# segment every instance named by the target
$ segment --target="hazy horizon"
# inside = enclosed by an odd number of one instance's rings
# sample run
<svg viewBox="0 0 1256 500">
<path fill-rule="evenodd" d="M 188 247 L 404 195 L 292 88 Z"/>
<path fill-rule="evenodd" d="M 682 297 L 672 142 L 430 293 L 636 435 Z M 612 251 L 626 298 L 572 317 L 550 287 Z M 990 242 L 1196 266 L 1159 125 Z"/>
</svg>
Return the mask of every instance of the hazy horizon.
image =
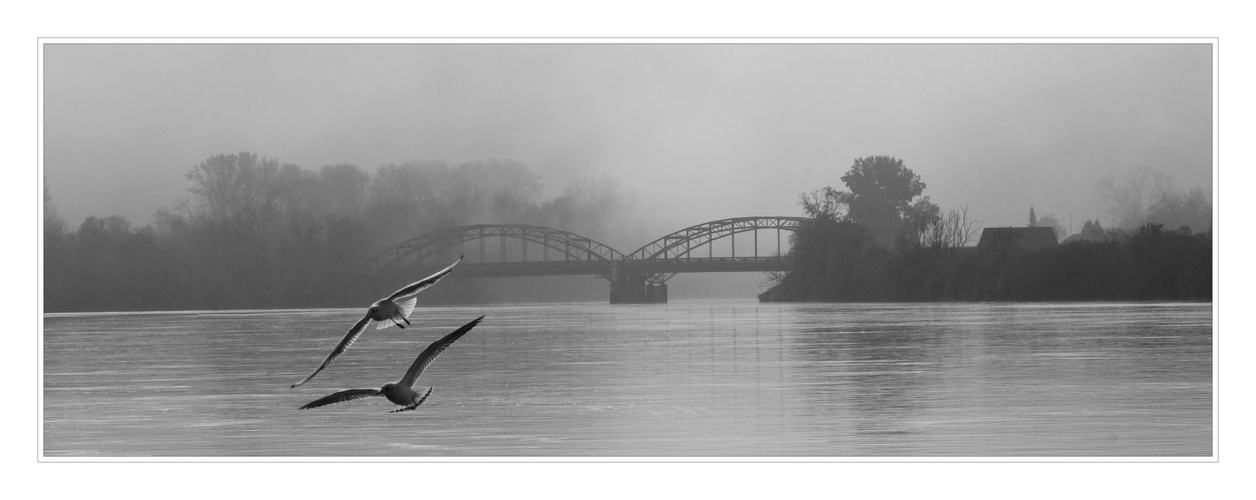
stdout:
<svg viewBox="0 0 1256 500">
<path fill-rule="evenodd" d="M 1097 182 L 1133 168 L 1153 168 L 1172 176 L 1174 189 L 1200 188 L 1212 194 L 1212 46 L 1203 44 L 345 44 L 46 44 L 44 48 L 44 174 L 55 205 L 72 230 L 87 216 L 119 215 L 142 227 L 155 211 L 188 197 L 186 172 L 212 155 L 246 151 L 315 170 L 326 164 L 352 163 L 372 173 L 381 165 L 421 159 L 455 164 L 488 158 L 523 161 L 544 182 L 543 199 L 559 195 L 570 180 L 585 174 L 607 174 L 636 199 L 630 218 L 637 246 L 681 227 L 721 218 L 756 215 L 799 215 L 798 194 L 828 185 L 842 188 L 840 177 L 857 157 L 888 154 L 902 159 L 928 184 L 924 194 L 943 208 L 966 204 L 983 226 L 1025 225 L 1031 205 L 1039 217 L 1051 215 L 1076 233 L 1085 219 L 1109 220 L 1098 207 Z"/>
</svg>

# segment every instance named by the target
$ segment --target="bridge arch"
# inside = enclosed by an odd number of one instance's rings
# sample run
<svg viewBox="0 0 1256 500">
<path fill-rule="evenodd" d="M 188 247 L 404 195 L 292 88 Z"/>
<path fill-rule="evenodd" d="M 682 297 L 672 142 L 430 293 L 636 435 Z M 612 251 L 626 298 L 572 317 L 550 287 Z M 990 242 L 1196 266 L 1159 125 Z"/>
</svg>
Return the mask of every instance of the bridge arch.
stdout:
<svg viewBox="0 0 1256 500">
<path fill-rule="evenodd" d="M 695 249 L 707 246 L 710 250 L 710 243 L 723 238 L 733 238 L 739 233 L 769 229 L 796 231 L 803 221 L 808 219 L 800 217 L 768 216 L 764 217 L 744 217 L 716 220 L 691 226 L 674 232 L 659 238 L 626 255 L 626 259 L 635 260 L 689 258 Z"/>
<path fill-rule="evenodd" d="M 674 232 L 659 238 L 626 255 L 625 267 L 634 269 L 644 282 L 654 286 L 661 286 L 680 269 L 687 271 L 765 271 L 778 270 L 784 266 L 780 235 L 780 230 L 796 231 L 807 218 L 780 216 L 760 216 L 723 219 L 697 224 Z M 758 253 L 758 230 L 777 230 L 777 251 L 775 255 L 761 258 Z M 736 234 L 754 231 L 755 240 L 753 255 L 737 258 L 735 240 Z M 733 244 L 731 257 L 713 258 L 713 242 L 729 237 Z M 705 247 L 708 251 L 705 259 L 693 255 L 695 251 Z"/>
<path fill-rule="evenodd" d="M 787 263 L 782 251 L 780 231 L 798 231 L 807 217 L 764 216 L 723 219 L 693 225 L 661 237 L 628 254 L 624 254 L 601 242 L 570 232 L 541 226 L 484 224 L 452 227 L 417 236 L 383 251 L 365 263 L 365 271 L 383 280 L 389 272 L 411 276 L 429 273 L 445 266 L 460 254 L 470 258 L 459 267 L 457 275 L 463 277 L 543 276 L 566 275 L 595 275 L 611 281 L 611 303 L 667 302 L 666 281 L 679 272 L 769 272 L 786 270 Z M 759 256 L 759 230 L 777 230 L 777 252 L 768 256 Z M 736 235 L 753 231 L 755 241 L 752 255 L 736 256 Z M 714 256 L 713 243 L 726 238 L 732 240 L 732 256 Z M 496 261 L 491 260 L 485 243 L 493 239 L 501 240 Z M 529 244 L 541 251 L 540 259 L 528 259 Z M 705 246 L 707 255 L 694 255 Z M 470 242 L 478 242 L 478 246 L 468 247 Z"/>
<path fill-rule="evenodd" d="M 424 234 L 407 240 L 384 251 L 366 262 L 366 270 L 372 274 L 387 271 L 406 271 L 417 268 L 442 267 L 458 255 L 479 256 L 476 263 L 464 263 L 459 274 L 473 276 L 591 274 L 610 279 L 613 265 L 624 258 L 622 253 L 605 244 L 578 234 L 542 226 L 482 224 L 452 227 Z M 522 261 L 532 265 L 525 266 L 511 265 L 520 263 L 506 261 L 507 239 L 518 240 Z M 486 241 L 497 238 L 501 241 L 498 262 L 489 262 Z M 543 253 L 540 260 L 528 261 L 527 243 L 539 244 Z M 467 248 L 465 243 L 478 241 L 478 248 Z M 561 260 L 550 260 L 551 249 Z"/>
</svg>

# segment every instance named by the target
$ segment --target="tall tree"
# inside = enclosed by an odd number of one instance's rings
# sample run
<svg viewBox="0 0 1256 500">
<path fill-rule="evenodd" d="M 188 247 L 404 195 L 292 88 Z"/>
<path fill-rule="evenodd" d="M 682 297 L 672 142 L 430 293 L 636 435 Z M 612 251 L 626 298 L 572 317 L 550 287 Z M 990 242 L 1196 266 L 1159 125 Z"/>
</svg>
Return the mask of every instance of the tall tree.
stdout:
<svg viewBox="0 0 1256 500">
<path fill-rule="evenodd" d="M 336 164 L 322 167 L 317 173 L 316 192 L 313 200 L 317 205 L 317 212 L 319 216 L 332 215 L 339 217 L 355 217 L 361 214 L 366 197 L 369 175 L 356 165 L 348 164 Z"/>
<path fill-rule="evenodd" d="M 65 300 L 68 291 L 72 290 L 74 278 L 67 267 L 71 264 L 67 252 L 72 235 L 67 235 L 65 221 L 59 214 L 57 208 L 53 203 L 49 184 L 45 181 L 44 187 L 43 252 L 45 303 L 45 310 L 56 310 Z"/>
<path fill-rule="evenodd" d="M 277 160 L 261 158 L 255 153 L 244 152 L 230 155 L 219 154 L 212 157 L 194 167 L 186 176 L 193 183 L 189 189 L 200 201 L 202 210 L 214 221 L 221 224 L 237 225 L 250 232 L 257 242 L 263 243 L 269 239 L 281 213 L 280 201 L 287 186 L 280 178 L 281 166 Z"/>
<path fill-rule="evenodd" d="M 1038 220 L 1034 211 L 1033 207 L 1031 206 L 1029 214 L 1029 218 L 1028 225 L 1030 227 L 1036 227 L 1038 223 Z"/>
<path fill-rule="evenodd" d="M 439 215 L 433 199 L 439 187 L 438 175 L 450 167 L 443 161 L 411 161 L 399 165 L 391 164 L 379 167 L 369 182 L 363 214 L 372 240 L 365 244 L 374 252 L 414 236 L 442 227 L 438 221 Z"/>
<path fill-rule="evenodd" d="M 887 156 L 870 156 L 856 159 L 850 170 L 840 178 L 850 191 L 834 191 L 832 195 L 836 201 L 848 207 L 846 218 L 871 230 L 880 245 L 890 247 L 906 232 L 913 232 L 916 228 L 908 227 L 912 219 L 931 219 L 930 214 L 936 217 L 939 211 L 937 206 L 925 199 L 913 204 L 913 199 L 921 194 L 927 185 L 910 169 L 905 166 L 903 160 Z"/>
</svg>

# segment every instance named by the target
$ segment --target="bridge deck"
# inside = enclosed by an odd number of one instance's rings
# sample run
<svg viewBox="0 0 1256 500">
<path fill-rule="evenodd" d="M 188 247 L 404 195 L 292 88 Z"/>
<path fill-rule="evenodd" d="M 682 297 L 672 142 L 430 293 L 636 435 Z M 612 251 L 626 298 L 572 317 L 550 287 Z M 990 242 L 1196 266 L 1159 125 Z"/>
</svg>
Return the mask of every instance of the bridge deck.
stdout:
<svg viewBox="0 0 1256 500">
<path fill-rule="evenodd" d="M 609 279 L 616 265 L 624 272 L 646 274 L 662 274 L 704 272 L 770 272 L 787 270 L 787 260 L 780 257 L 712 257 L 702 258 L 651 259 L 642 261 L 625 260 L 614 263 L 607 261 L 544 261 L 522 262 L 462 263 L 453 276 L 474 278 L 572 275 L 586 275 L 601 276 Z M 437 271 L 444 266 L 433 265 L 414 268 L 410 272 L 421 274 Z"/>
</svg>

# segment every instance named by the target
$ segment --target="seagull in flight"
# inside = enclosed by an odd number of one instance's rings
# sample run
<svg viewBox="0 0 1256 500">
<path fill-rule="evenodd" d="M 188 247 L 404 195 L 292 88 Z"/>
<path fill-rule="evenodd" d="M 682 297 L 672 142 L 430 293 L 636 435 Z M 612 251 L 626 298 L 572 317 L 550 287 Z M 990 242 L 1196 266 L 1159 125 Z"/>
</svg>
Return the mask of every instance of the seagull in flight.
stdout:
<svg viewBox="0 0 1256 500">
<path fill-rule="evenodd" d="M 428 346 L 416 359 L 401 379 L 397 382 L 385 384 L 380 389 L 350 389 L 337 392 L 314 401 L 300 407 L 301 410 L 376 396 L 383 396 L 397 405 L 390 413 L 413 410 L 423 403 L 431 395 L 432 386 L 422 396 L 412 388 L 425 368 L 431 364 L 438 356 L 457 340 L 467 333 L 483 319 L 483 315 Z"/>
<path fill-rule="evenodd" d="M 381 329 L 394 325 L 403 328 L 411 323 L 407 318 L 411 313 L 417 301 L 417 294 L 433 285 L 450 273 L 463 257 L 461 257 L 454 263 L 430 276 L 400 289 L 391 295 L 372 304 L 365 315 L 351 327 L 339 343 L 320 365 L 312 373 L 289 388 L 294 388 L 306 383 L 338 357 L 367 329 L 368 325 Z M 405 324 L 398 323 L 397 318 L 401 319 Z"/>
</svg>

